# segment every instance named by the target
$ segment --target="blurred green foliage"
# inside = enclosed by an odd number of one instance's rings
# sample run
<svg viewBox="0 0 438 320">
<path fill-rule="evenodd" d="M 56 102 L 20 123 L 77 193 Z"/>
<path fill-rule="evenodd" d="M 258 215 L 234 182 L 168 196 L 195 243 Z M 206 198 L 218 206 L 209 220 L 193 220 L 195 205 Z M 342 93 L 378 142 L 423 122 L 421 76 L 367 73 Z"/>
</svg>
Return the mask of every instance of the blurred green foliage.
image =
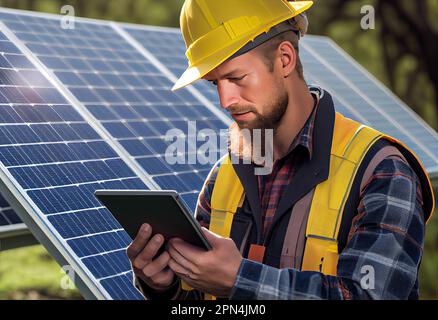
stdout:
<svg viewBox="0 0 438 320">
<path fill-rule="evenodd" d="M 0 252 L 0 300 L 11 299 L 41 300 L 52 299 L 81 299 L 82 297 L 77 289 L 68 289 L 66 290 L 61 288 L 61 282 L 66 275 L 59 266 L 41 245 L 37 245 L 8 251 Z"/>
<path fill-rule="evenodd" d="M 438 218 L 434 216 L 431 221 L 428 225 L 426 229 L 426 241 L 425 245 L 423 258 L 422 263 L 420 267 L 420 280 L 419 280 L 421 299 L 429 299 L 438 300 Z M 435 216 L 438 213 L 435 211 Z"/>
<path fill-rule="evenodd" d="M 315 6 L 309 11 L 310 33 L 329 36 L 368 70 L 391 89 L 428 123 L 438 131 L 438 92 L 438 81 L 433 82 L 431 77 L 432 69 L 427 66 L 433 65 L 438 55 L 433 54 L 437 48 L 438 42 L 438 0 L 353 0 L 349 1 L 339 0 L 316 0 Z M 178 27 L 182 0 L 4 0 L 0 0 L 0 6 L 59 14 L 62 6 L 68 4 L 74 6 L 77 16 L 144 24 Z M 32 288 L 41 288 L 50 295 L 59 287 L 59 270 L 54 267 L 50 257 L 42 261 L 43 249 L 37 247 L 14 250 L 9 253 L 0 253 L 0 286 L 0 298 L 14 298 L 7 291 L 22 289 L 26 292 Z M 438 299 L 438 219 L 434 218 L 428 226 L 424 257 L 421 268 L 420 279 L 421 296 L 425 299 Z M 35 268 L 41 265 L 46 265 L 45 272 L 53 272 L 56 276 L 51 280 L 37 281 L 33 283 L 25 273 L 13 273 L 21 268 Z M 373 5 L 376 10 L 376 30 L 361 30 L 360 23 L 363 16 L 360 11 L 363 5 Z M 4 262 L 6 257 L 11 262 L 7 264 L 12 270 L 5 273 Z M 60 298 L 69 298 L 62 292 L 58 292 Z"/>
</svg>

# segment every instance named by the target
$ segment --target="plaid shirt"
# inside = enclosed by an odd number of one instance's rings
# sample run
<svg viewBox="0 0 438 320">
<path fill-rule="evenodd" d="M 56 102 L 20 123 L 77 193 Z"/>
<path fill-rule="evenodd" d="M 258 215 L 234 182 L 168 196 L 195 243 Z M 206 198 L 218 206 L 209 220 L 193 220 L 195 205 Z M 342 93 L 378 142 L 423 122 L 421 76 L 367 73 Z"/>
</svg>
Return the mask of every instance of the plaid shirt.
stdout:
<svg viewBox="0 0 438 320">
<path fill-rule="evenodd" d="M 326 276 L 319 272 L 301 271 L 294 269 L 280 269 L 246 259 L 242 261 L 229 299 L 418 299 L 418 270 L 423 250 L 425 222 L 423 218 L 421 186 L 417 176 L 410 166 L 400 159 L 385 159 L 376 168 L 359 198 L 358 214 L 353 220 L 348 243 L 339 256 L 337 276 Z M 264 227 L 269 227 L 271 219 L 285 186 L 290 183 L 297 166 L 312 156 L 311 141 L 315 111 L 293 143 L 287 156 L 277 163 L 277 167 L 271 174 L 259 180 L 259 190 L 263 211 L 266 217 Z M 200 196 L 200 200 L 196 213 L 197 218 L 203 226 L 208 227 L 210 211 L 210 200 L 219 165 L 211 170 Z M 303 150 L 308 150 L 307 158 L 303 156 Z M 297 153 L 297 146 L 302 146 L 301 151 Z"/>
</svg>

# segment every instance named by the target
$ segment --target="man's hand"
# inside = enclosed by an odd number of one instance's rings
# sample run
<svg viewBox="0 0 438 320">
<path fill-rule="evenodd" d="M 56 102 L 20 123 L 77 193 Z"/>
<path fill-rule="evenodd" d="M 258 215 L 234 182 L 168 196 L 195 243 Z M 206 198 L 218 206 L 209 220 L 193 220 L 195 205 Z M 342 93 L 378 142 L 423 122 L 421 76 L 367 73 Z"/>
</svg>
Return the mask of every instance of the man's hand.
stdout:
<svg viewBox="0 0 438 320">
<path fill-rule="evenodd" d="M 242 257 L 233 240 L 221 237 L 202 227 L 205 236 L 213 248 L 209 251 L 205 251 L 189 244 L 180 239 L 169 239 L 167 250 L 171 258 L 169 262 L 170 268 L 190 286 L 203 292 L 211 294 L 220 297 L 228 297 L 230 293 L 239 269 Z"/>
<path fill-rule="evenodd" d="M 147 224 L 143 224 L 140 229 L 136 237 L 127 250 L 127 254 L 132 266 L 134 273 L 148 285 L 157 290 L 166 290 L 173 282 L 175 275 L 173 271 L 168 266 L 170 258 L 169 253 L 165 251 L 161 255 L 154 259 L 155 256 L 164 242 L 164 237 L 158 233 L 151 238 L 152 232 L 151 226 Z"/>
</svg>

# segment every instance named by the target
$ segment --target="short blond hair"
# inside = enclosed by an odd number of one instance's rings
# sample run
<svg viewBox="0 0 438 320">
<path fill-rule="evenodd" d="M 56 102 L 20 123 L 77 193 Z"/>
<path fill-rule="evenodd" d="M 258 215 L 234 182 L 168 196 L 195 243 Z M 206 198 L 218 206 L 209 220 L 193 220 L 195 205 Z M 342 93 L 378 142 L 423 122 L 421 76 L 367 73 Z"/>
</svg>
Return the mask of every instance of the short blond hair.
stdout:
<svg viewBox="0 0 438 320">
<path fill-rule="evenodd" d="M 291 31 L 284 32 L 276 36 L 265 43 L 259 46 L 257 49 L 262 55 L 270 72 L 273 72 L 274 68 L 274 55 L 280 44 L 285 41 L 289 41 L 291 43 L 297 54 L 296 65 L 296 70 L 300 79 L 304 80 L 304 72 L 302 63 L 299 54 L 299 37 L 295 32 L 291 30 Z"/>
</svg>

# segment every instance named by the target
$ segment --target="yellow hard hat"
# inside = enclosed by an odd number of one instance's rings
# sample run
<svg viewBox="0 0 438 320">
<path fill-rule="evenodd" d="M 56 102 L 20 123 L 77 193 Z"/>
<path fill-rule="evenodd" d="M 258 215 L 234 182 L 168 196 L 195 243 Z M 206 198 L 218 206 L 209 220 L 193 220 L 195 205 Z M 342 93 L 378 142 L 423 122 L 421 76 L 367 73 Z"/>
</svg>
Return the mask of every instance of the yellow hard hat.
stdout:
<svg viewBox="0 0 438 320">
<path fill-rule="evenodd" d="M 262 0 L 186 0 L 181 11 L 180 22 L 182 34 L 187 48 L 186 55 L 190 65 L 175 84 L 171 91 L 177 90 L 190 84 L 201 78 L 231 57 L 240 49 L 260 35 L 269 31 L 273 27 L 283 22 L 298 16 L 313 5 L 313 1 Z"/>
</svg>

